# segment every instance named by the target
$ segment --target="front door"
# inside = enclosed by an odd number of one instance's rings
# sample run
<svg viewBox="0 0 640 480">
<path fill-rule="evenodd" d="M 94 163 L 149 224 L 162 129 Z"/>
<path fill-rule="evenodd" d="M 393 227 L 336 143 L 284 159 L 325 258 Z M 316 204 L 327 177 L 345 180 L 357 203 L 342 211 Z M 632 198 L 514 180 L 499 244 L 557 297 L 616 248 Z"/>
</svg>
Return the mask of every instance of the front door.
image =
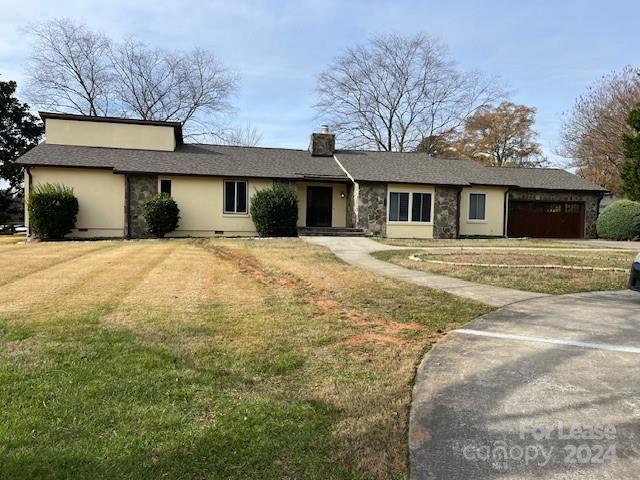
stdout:
<svg viewBox="0 0 640 480">
<path fill-rule="evenodd" d="M 331 227 L 332 213 L 332 195 L 333 191 L 332 187 L 307 186 L 307 193 L 306 226 L 311 227 Z"/>
</svg>

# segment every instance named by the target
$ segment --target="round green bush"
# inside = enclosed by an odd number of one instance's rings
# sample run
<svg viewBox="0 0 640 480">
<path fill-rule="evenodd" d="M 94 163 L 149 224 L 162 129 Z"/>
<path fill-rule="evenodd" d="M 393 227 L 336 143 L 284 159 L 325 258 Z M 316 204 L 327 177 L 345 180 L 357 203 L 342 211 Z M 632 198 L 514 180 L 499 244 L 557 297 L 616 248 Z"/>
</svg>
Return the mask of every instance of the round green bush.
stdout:
<svg viewBox="0 0 640 480">
<path fill-rule="evenodd" d="M 297 236 L 298 204 L 297 191 L 292 187 L 283 183 L 278 183 L 269 188 L 262 189 L 256 192 L 251 201 L 250 212 L 258 234 L 263 237 L 270 236 Z"/>
<path fill-rule="evenodd" d="M 72 189 L 63 185 L 46 183 L 41 185 L 34 186 L 29 193 L 27 206 L 29 214 L 29 221 L 32 234 L 38 238 L 45 240 L 61 239 L 75 227 L 79 204 Z"/>
<path fill-rule="evenodd" d="M 157 237 L 163 237 L 177 228 L 179 223 L 179 209 L 177 204 L 169 194 L 162 193 L 151 197 L 146 200 L 143 207 L 143 215 L 146 222 L 148 232 Z"/>
<path fill-rule="evenodd" d="M 640 238 L 640 203 L 628 200 L 619 200 L 606 207 L 600 214 L 597 221 L 597 232 L 599 237 L 615 240 L 635 240 Z"/>
</svg>

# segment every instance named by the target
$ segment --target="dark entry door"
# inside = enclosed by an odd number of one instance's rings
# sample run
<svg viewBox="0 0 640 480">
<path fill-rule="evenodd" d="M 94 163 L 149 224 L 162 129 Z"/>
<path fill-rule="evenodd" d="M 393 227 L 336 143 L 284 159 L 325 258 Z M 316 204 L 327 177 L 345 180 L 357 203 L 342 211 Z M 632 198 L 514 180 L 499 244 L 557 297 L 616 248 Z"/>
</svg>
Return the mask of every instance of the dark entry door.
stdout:
<svg viewBox="0 0 640 480">
<path fill-rule="evenodd" d="M 507 235 L 511 237 L 563 238 L 583 238 L 584 226 L 584 204 L 580 203 L 550 202 L 531 202 L 515 201 L 509 203 L 509 209 Z"/>
<path fill-rule="evenodd" d="M 332 211 L 332 187 L 307 186 L 307 201 L 306 222 L 306 226 L 311 227 L 331 227 Z"/>
</svg>

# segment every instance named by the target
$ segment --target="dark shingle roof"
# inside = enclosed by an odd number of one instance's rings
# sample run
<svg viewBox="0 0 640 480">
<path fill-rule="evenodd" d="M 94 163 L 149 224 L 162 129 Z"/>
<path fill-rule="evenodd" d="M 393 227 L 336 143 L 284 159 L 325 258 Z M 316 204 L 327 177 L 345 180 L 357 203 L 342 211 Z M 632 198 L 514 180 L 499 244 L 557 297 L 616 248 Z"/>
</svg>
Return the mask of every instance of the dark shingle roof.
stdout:
<svg viewBox="0 0 640 480">
<path fill-rule="evenodd" d="M 404 152 L 381 152 L 337 151 L 335 156 L 356 181 L 369 181 L 447 185 L 489 185 L 517 187 L 531 189 L 598 191 L 607 190 L 583 178 L 561 169 L 543 168 L 526 168 L 492 167 L 483 166 L 472 160 L 429 157 L 424 153 Z"/>
<path fill-rule="evenodd" d="M 113 168 L 115 172 L 139 172 L 163 174 L 241 177 L 261 177 L 294 179 L 299 178 L 338 179 L 347 180 L 346 176 L 331 157 L 313 157 L 305 150 L 282 149 L 204 145 L 191 144 L 178 146 L 175 151 L 156 151 L 41 144 L 20 158 L 19 163 L 27 165 Z"/>
<path fill-rule="evenodd" d="M 174 152 L 58 145 L 49 145 L 43 143 L 31 150 L 19 159 L 18 163 L 25 165 L 109 168 L 117 173 L 130 172 L 184 175 L 301 179 L 347 180 L 346 175 L 332 157 L 313 157 L 308 151 L 290 149 L 187 144 L 178 146 Z M 601 191 L 605 189 L 571 173 L 558 169 L 484 167 L 471 160 L 434 158 L 420 153 L 401 153 L 337 150 L 336 158 L 356 181 L 365 181 L 467 186 L 472 185 L 496 185 L 535 189 Z"/>
<path fill-rule="evenodd" d="M 469 173 L 477 169 L 478 164 L 470 160 L 448 159 L 436 159 L 423 153 L 393 152 L 345 151 L 337 151 L 336 156 L 339 161 L 355 180 L 404 183 L 417 183 L 459 185 L 467 185 L 469 181 Z"/>
</svg>

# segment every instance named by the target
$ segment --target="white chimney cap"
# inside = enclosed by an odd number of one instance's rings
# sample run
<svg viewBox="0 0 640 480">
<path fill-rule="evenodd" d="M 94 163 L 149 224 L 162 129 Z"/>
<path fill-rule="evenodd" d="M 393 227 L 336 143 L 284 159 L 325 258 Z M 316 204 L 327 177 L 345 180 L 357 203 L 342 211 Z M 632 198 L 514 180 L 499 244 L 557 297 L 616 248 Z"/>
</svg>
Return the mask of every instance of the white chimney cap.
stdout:
<svg viewBox="0 0 640 480">
<path fill-rule="evenodd" d="M 320 127 L 320 133 L 324 134 L 328 134 L 329 132 L 329 126 L 325 124 L 322 124 Z"/>
</svg>

